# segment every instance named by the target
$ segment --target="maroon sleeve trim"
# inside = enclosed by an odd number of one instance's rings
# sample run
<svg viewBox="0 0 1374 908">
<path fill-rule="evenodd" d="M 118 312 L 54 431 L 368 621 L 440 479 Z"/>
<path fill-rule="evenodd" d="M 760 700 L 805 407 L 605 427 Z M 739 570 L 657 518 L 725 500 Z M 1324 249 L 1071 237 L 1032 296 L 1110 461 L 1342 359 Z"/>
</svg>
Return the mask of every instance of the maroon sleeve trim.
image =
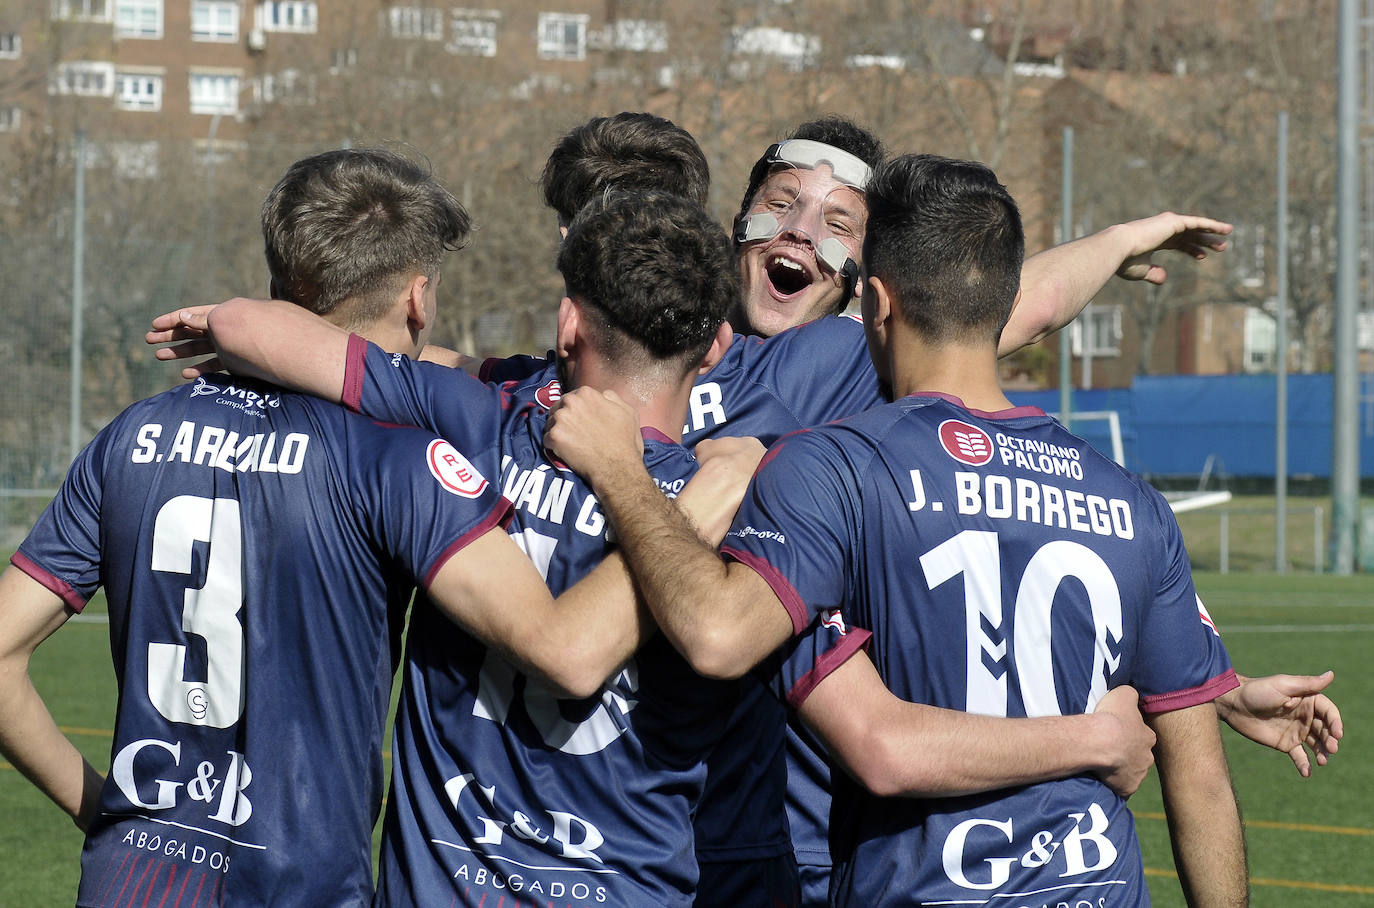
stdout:
<svg viewBox="0 0 1374 908">
<path fill-rule="evenodd" d="M 799 635 L 809 627 L 812 615 L 799 594 L 786 578 L 774 567 L 762 558 L 753 554 L 727 547 L 721 547 L 720 554 L 725 557 L 738 562 L 752 569 L 761 576 L 782 603 L 792 621 L 794 635 Z"/>
<path fill-rule="evenodd" d="M 355 412 L 361 412 L 361 397 L 365 378 L 367 349 L 368 343 L 365 339 L 355 333 L 351 333 L 348 340 L 344 382 L 341 397 L 342 404 Z"/>
<path fill-rule="evenodd" d="M 79 613 L 83 611 L 86 602 L 72 586 L 44 569 L 21 552 L 17 552 L 9 559 L 14 566 L 60 598 L 74 611 Z"/>
<path fill-rule="evenodd" d="M 1218 675 L 1198 686 L 1193 688 L 1145 697 L 1141 701 L 1141 713 L 1151 715 L 1178 710 L 1210 702 L 1240 685 L 1234 669 L 1228 669 L 1225 673 Z"/>
<path fill-rule="evenodd" d="M 804 675 L 798 681 L 786 694 L 786 703 L 796 711 L 821 682 L 853 656 L 867 648 L 872 636 L 870 631 L 858 628 L 851 628 L 839 641 L 836 645 L 821 655 L 816 661 L 815 667 Z"/>
<path fill-rule="evenodd" d="M 473 541 L 492 529 L 503 528 L 509 523 L 513 512 L 513 505 L 503 497 L 496 506 L 477 524 L 472 527 L 448 547 L 438 556 L 425 575 L 422 585 L 427 591 L 438 572 L 447 561 Z"/>
</svg>

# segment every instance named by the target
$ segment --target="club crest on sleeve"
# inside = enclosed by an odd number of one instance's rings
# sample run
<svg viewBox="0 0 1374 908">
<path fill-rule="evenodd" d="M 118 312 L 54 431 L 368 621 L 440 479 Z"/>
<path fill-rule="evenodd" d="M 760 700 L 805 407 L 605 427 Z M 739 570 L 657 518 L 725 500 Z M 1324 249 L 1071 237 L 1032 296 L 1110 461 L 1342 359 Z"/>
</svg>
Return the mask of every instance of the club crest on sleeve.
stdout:
<svg viewBox="0 0 1374 908">
<path fill-rule="evenodd" d="M 980 466 L 989 462 L 993 456 L 992 440 L 985 431 L 978 427 L 959 420 L 949 419 L 940 424 L 938 431 L 939 439 L 946 452 L 956 461 L 975 466 Z"/>
<path fill-rule="evenodd" d="M 487 488 L 488 482 L 465 457 L 446 441 L 436 439 L 430 442 L 427 451 L 427 461 L 430 472 L 447 491 L 466 498 L 476 498 Z"/>
<path fill-rule="evenodd" d="M 821 618 L 821 625 L 837 630 L 841 636 L 848 634 L 848 630 L 840 610 L 833 610 L 822 613 Z"/>
<path fill-rule="evenodd" d="M 535 397 L 538 403 L 546 409 L 551 409 L 561 400 L 561 385 L 557 379 L 551 379 L 547 384 L 542 387 L 536 392 Z"/>
</svg>

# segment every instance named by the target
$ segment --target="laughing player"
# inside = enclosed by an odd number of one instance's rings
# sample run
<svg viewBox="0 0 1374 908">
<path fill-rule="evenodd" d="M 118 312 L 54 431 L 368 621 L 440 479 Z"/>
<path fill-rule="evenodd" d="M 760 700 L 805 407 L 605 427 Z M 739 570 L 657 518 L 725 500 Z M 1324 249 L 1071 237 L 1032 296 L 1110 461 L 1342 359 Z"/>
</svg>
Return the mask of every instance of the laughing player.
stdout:
<svg viewBox="0 0 1374 908">
<path fill-rule="evenodd" d="M 1061 715 L 1089 709 L 1116 683 L 1136 684 L 1159 739 L 1156 752 L 1180 875 L 1191 904 L 1242 905 L 1246 897 L 1244 846 L 1211 700 L 1238 685 L 1220 640 L 1200 613 L 1178 527 L 1161 495 L 1106 460 L 1034 408 L 1011 408 L 997 384 L 996 346 L 1017 294 L 1023 240 L 1016 206 L 986 167 L 927 156 L 905 156 L 883 167 L 868 188 L 870 223 L 864 249 L 871 279 L 861 299 L 870 351 L 878 371 L 901 398 L 862 415 L 784 438 L 764 460 L 719 559 L 650 495 L 627 432 L 608 432 L 617 402 L 584 390 L 565 399 L 551 436 L 561 457 L 593 481 L 660 627 L 681 649 L 741 670 L 833 608 L 873 632 L 872 655 L 888 688 L 904 699 L 995 716 Z M 834 701 L 825 679 L 802 696 L 802 715 L 860 785 L 845 783 L 832 809 L 830 844 L 838 864 L 829 895 L 839 905 L 920 904 L 1031 898 L 1130 906 L 1149 904 L 1132 818 L 1122 799 L 1088 776 L 939 801 L 895 800 L 872 782 L 877 755 L 866 745 L 882 715 L 864 701 Z M 1070 480 L 1049 481 L 1015 455 L 1029 451 L 1064 460 Z"/>
</svg>

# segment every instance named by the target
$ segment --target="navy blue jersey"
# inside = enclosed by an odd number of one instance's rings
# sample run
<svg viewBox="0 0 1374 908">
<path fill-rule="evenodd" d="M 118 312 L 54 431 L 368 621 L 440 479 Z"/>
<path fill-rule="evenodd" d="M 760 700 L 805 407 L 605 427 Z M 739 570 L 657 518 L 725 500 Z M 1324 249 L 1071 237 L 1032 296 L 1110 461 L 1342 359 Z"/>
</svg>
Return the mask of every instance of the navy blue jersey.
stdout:
<svg viewBox="0 0 1374 908">
<path fill-rule="evenodd" d="M 790 435 L 775 446 L 751 486 L 722 552 L 758 570 L 786 606 L 799 632 L 819 613 L 840 608 L 849 621 L 872 630 L 871 653 L 889 689 L 902 699 L 989 715 L 1030 717 L 1090 711 L 1110 687 L 1129 682 L 1141 692 L 1146 711 L 1172 710 L 1206 702 L 1237 684 L 1221 641 L 1200 612 L 1180 534 L 1164 498 L 1032 407 L 987 415 L 938 395 L 916 395 L 822 428 Z M 874 797 L 839 775 L 831 820 L 831 850 L 838 864 L 830 893 L 839 904 L 950 904 L 1004 897 L 1096 904 L 1103 895 L 1114 905 L 1149 904 L 1132 819 L 1124 801 L 1090 775 L 963 798 L 928 800 Z"/>
<path fill-rule="evenodd" d="M 644 646 L 598 695 L 583 701 L 562 701 L 456 628 L 446 627 L 418 605 L 409 637 L 401 706 L 397 718 L 392 790 L 384 831 L 378 898 L 380 904 L 474 904 L 504 895 L 565 904 L 690 904 L 698 880 L 690 824 L 704 784 L 706 755 L 719 752 L 725 724 L 739 695 L 739 683 L 702 680 L 661 636 Z M 577 580 L 605 556 L 607 524 L 591 491 L 577 476 L 552 462 L 541 447 L 544 428 L 558 386 L 543 374 L 493 387 L 450 369 L 398 360 L 356 342 L 350 345 L 346 403 L 380 419 L 418 424 L 471 448 L 477 468 L 497 471 L 503 493 L 514 505 L 510 530 L 557 593 Z M 675 495 L 696 469 L 695 459 L 682 446 L 646 429 L 645 464 L 667 494 Z"/>
<path fill-rule="evenodd" d="M 82 856 L 80 905 L 369 904 L 372 893 L 370 842 L 382 795 L 381 740 L 403 613 L 416 580 L 424 584 L 465 542 L 498 525 L 508 508 L 495 489 L 450 444 L 415 430 L 381 426 L 333 405 L 236 378 L 214 375 L 129 407 L 89 444 L 12 562 L 80 610 L 99 585 L 107 591 L 112 652 L 120 690 L 109 772 Z"/>
<path fill-rule="evenodd" d="M 737 334 L 719 363 L 697 380 L 684 432 L 685 445 L 713 436 L 756 436 L 766 445 L 787 433 L 849 416 L 884 402 L 867 350 L 861 321 L 851 316 L 825 317 L 767 339 Z M 827 773 L 822 753 L 785 743 L 785 712 L 757 684 L 748 687 L 729 723 L 729 738 L 749 743 L 749 752 L 726 749 L 711 756 L 706 791 L 696 821 L 698 852 L 702 863 L 720 861 L 748 869 L 745 859 L 768 859 L 794 848 L 799 862 L 828 864 L 825 817 L 829 809 L 829 792 L 811 774 Z M 533 376 L 549 385 L 553 399 L 558 395 L 556 372 L 550 359 L 523 356 L 484 361 L 479 374 L 487 380 L 525 380 Z"/>
</svg>

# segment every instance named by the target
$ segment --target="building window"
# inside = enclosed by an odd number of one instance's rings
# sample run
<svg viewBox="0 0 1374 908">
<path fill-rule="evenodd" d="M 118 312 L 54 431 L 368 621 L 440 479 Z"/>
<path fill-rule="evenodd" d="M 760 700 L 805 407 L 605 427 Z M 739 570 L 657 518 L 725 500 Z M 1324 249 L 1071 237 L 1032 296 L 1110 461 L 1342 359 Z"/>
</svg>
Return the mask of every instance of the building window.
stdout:
<svg viewBox="0 0 1374 908">
<path fill-rule="evenodd" d="M 55 0 L 54 11 L 55 18 L 65 20 L 83 20 L 110 21 L 110 13 L 109 0 Z"/>
<path fill-rule="evenodd" d="M 821 38 L 808 34 L 788 31 L 774 27 L 759 26 L 755 27 L 736 27 L 732 29 L 731 37 L 734 50 L 736 54 L 776 58 L 792 70 L 800 70 L 815 63 L 821 50 Z"/>
<path fill-rule="evenodd" d="M 155 141 L 147 142 L 117 142 L 108 144 L 105 149 L 114 175 L 119 178 L 129 180 L 144 180 L 155 179 L 159 172 L 159 144 Z"/>
<path fill-rule="evenodd" d="M 1244 326 L 1244 367 L 1246 372 L 1266 372 L 1272 369 L 1276 361 L 1277 325 L 1275 317 L 1264 311 L 1254 308 L 1246 308 Z"/>
<path fill-rule="evenodd" d="M 116 105 L 119 109 L 134 111 L 156 111 L 161 110 L 163 78 L 160 74 L 136 73 L 121 73 L 115 75 L 115 93 Z"/>
<path fill-rule="evenodd" d="M 144 38 L 157 39 L 163 37 L 163 7 L 162 0 L 116 0 L 114 21 L 116 36 L 122 38 Z"/>
<path fill-rule="evenodd" d="M 415 38 L 429 40 L 441 40 L 443 36 L 444 13 L 442 9 L 410 6 L 391 6 L 388 11 L 390 31 L 391 36 L 397 38 Z"/>
<path fill-rule="evenodd" d="M 330 70 L 330 75 L 338 75 L 353 69 L 357 64 L 357 49 L 352 47 L 332 51 Z"/>
<path fill-rule="evenodd" d="M 193 0 L 191 8 L 191 36 L 194 41 L 221 42 L 234 42 L 238 41 L 239 23 L 239 3 L 220 0 Z"/>
<path fill-rule="evenodd" d="M 0 106 L 0 132 L 13 132 L 19 129 L 21 121 L 21 111 L 19 107 L 15 106 Z"/>
<path fill-rule="evenodd" d="M 1072 356 L 1083 356 L 1084 337 L 1085 327 L 1090 345 L 1089 350 L 1092 356 L 1119 356 L 1122 336 L 1121 306 L 1092 306 L 1085 310 L 1071 325 Z"/>
<path fill-rule="evenodd" d="M 611 42 L 614 49 L 635 52 L 664 52 L 668 49 L 667 28 L 663 21 L 634 19 L 620 19 L 611 24 Z"/>
<path fill-rule="evenodd" d="M 305 74 L 293 69 L 287 69 L 279 73 L 262 75 L 251 80 L 255 102 L 262 104 L 278 103 L 307 105 L 315 103 L 316 93 L 316 82 L 313 74 Z"/>
<path fill-rule="evenodd" d="M 8 33 L 0 33 L 0 59 L 18 59 L 22 54 L 22 37 L 18 33 L 10 32 Z"/>
<path fill-rule="evenodd" d="M 240 83 L 240 77 L 234 74 L 212 73 L 193 73 L 189 76 L 190 112 L 196 114 L 232 114 L 238 112 L 238 99 Z"/>
<path fill-rule="evenodd" d="M 1245 288 L 1260 288 L 1264 286 L 1266 278 L 1266 232 L 1264 224 L 1239 224 L 1228 239 L 1227 264 L 1229 264 L 1235 281 Z"/>
<path fill-rule="evenodd" d="M 538 55 L 545 59 L 572 60 L 581 60 L 585 58 L 587 24 L 590 16 L 583 14 L 573 14 L 540 12 L 538 23 Z"/>
<path fill-rule="evenodd" d="M 497 35 L 500 12 L 493 10 L 454 8 L 451 15 L 449 39 L 445 47 L 450 53 L 492 57 L 497 55 Z"/>
<path fill-rule="evenodd" d="M 84 96 L 110 96 L 113 92 L 114 68 L 112 63 L 78 61 L 59 64 L 54 74 L 50 91 L 58 94 Z"/>
<path fill-rule="evenodd" d="M 317 4 L 311 0 L 270 0 L 257 5 L 257 23 L 259 28 L 268 31 L 314 33 L 317 26 Z"/>
</svg>

